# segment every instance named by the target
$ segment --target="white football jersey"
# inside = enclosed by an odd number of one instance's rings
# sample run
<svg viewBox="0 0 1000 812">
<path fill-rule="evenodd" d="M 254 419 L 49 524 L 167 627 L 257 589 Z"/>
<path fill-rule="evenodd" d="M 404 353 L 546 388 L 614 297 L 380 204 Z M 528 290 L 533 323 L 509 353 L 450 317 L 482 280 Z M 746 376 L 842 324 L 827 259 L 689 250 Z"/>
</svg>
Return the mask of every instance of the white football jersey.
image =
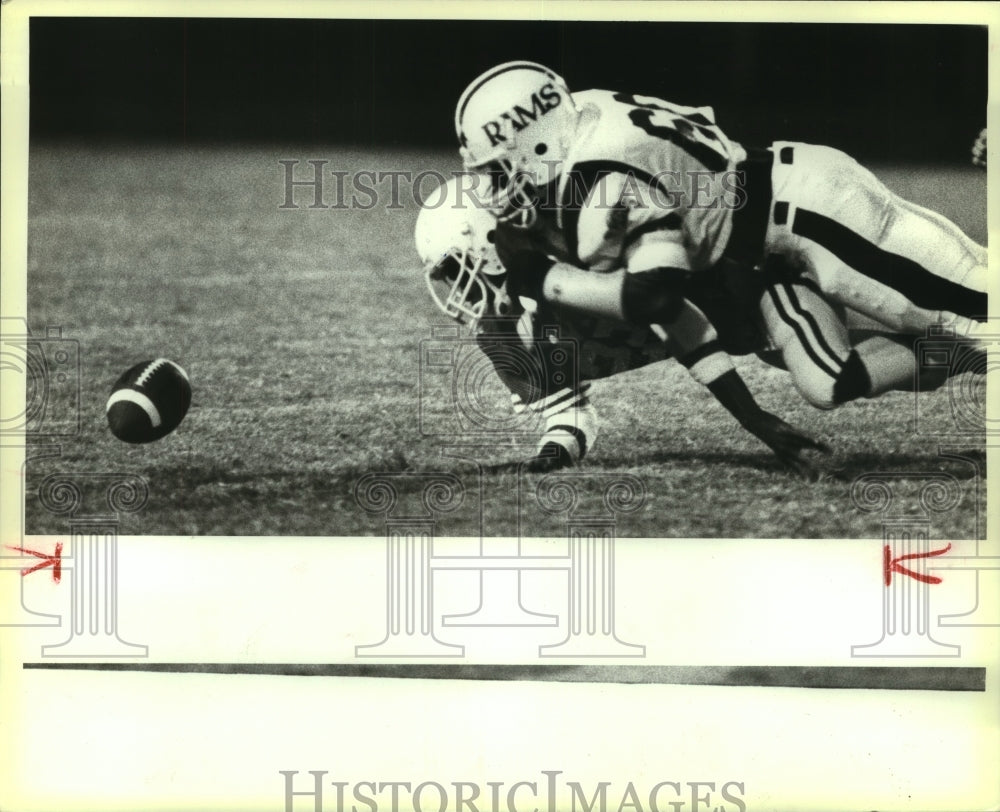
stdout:
<svg viewBox="0 0 1000 812">
<path fill-rule="evenodd" d="M 716 125 L 712 108 L 681 106 L 650 97 L 590 89 L 573 95 L 582 112 L 559 188 L 558 226 L 570 253 L 583 266 L 598 271 L 626 267 L 632 272 L 667 266 L 699 271 L 719 261 L 731 233 L 733 209 L 740 205 L 740 191 L 736 185 L 736 165 L 747 157 L 743 146 L 729 140 Z"/>
</svg>

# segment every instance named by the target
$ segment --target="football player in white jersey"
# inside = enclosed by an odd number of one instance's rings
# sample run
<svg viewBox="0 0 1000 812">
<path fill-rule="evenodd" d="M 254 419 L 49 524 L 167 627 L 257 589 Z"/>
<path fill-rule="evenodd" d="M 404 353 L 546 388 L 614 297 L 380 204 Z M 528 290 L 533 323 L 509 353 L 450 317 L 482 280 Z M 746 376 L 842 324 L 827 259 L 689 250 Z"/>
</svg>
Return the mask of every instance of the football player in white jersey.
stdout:
<svg viewBox="0 0 1000 812">
<path fill-rule="evenodd" d="M 511 392 L 515 410 L 529 409 L 544 416 L 545 427 L 533 468 L 577 463 L 594 444 L 599 426 L 589 398 L 589 382 L 672 357 L 669 336 L 659 327 L 635 327 L 613 319 L 593 317 L 552 303 L 542 296 L 531 301 L 508 290 L 509 273 L 495 251 L 498 222 L 488 209 L 491 193 L 488 180 L 481 175 L 463 175 L 452 179 L 432 193 L 416 220 L 415 239 L 430 294 L 442 313 L 470 326 L 482 351 L 491 359 L 499 377 Z M 742 269 L 716 269 L 689 276 L 683 294 L 719 325 L 719 345 L 730 355 L 756 354 L 769 363 L 775 363 L 773 348 L 768 342 L 763 313 L 752 306 L 760 299 L 760 289 L 732 288 L 732 282 L 761 281 Z M 578 363 L 571 381 L 565 380 L 559 365 L 548 363 L 548 357 L 567 345 L 552 343 L 552 327 L 575 347 Z M 855 341 L 871 335 L 872 325 L 850 312 L 845 323 Z M 809 464 L 788 449 L 774 449 L 787 464 L 805 474 L 811 473 Z M 931 389 L 943 382 L 941 374 L 933 381 L 926 375 L 921 378 L 922 389 Z M 516 361 L 510 357 L 511 345 L 522 348 Z M 782 296 L 789 295 L 782 284 L 775 285 Z"/>
<path fill-rule="evenodd" d="M 595 318 L 550 302 L 542 296 L 536 301 L 513 294 L 508 288 L 509 273 L 496 253 L 497 219 L 487 210 L 491 194 L 488 181 L 481 176 L 467 175 L 449 180 L 420 211 L 414 234 L 429 291 L 441 312 L 472 327 L 481 350 L 493 361 L 497 374 L 511 392 L 515 411 L 527 409 L 542 414 L 546 427 L 531 467 L 538 469 L 574 464 L 582 459 L 597 438 L 598 421 L 589 398 L 590 380 L 602 378 L 672 357 L 669 336 L 659 327 L 637 327 L 607 318 Z M 753 309 L 761 299 L 759 278 L 741 268 L 718 268 L 689 276 L 682 293 L 719 326 L 719 345 L 730 355 L 756 354 L 768 363 L 779 365 L 767 336 L 781 329 L 765 321 L 779 319 L 773 309 Z M 559 365 L 547 363 L 548 356 L 567 344 L 551 344 L 553 326 L 576 347 L 578 365 L 572 381 L 559 380 Z M 877 325 L 848 310 L 843 325 L 852 341 L 861 342 L 878 332 Z M 772 278 L 768 287 L 771 297 L 794 300 L 798 290 L 814 296 L 816 292 Z M 920 389 L 927 392 L 945 382 L 950 366 L 924 371 L 920 378 Z M 787 465 L 804 474 L 813 474 L 810 465 L 798 455 L 775 450 Z M 512 362 L 509 351 L 513 342 L 524 349 L 518 362 Z M 883 338 L 908 345 L 913 342 L 883 332 Z M 911 391 L 916 381 L 910 376 L 900 390 Z"/>
<path fill-rule="evenodd" d="M 801 394 L 821 409 L 906 386 L 913 376 L 913 351 L 907 342 L 878 335 L 852 348 L 842 320 L 829 302 L 863 313 L 895 333 L 919 335 L 941 324 L 966 337 L 986 318 L 986 252 L 945 218 L 899 198 L 846 154 L 828 147 L 780 141 L 765 150 L 749 149 L 731 140 L 716 126 L 711 109 L 678 106 L 654 98 L 595 90 L 571 94 L 557 73 L 531 62 L 511 62 L 491 69 L 472 82 L 460 98 L 454 119 L 465 167 L 490 172 L 497 181 L 500 215 L 507 225 L 497 231 L 498 248 L 505 265 L 538 269 L 526 259 L 533 254 L 554 256 L 577 268 L 559 265 L 546 273 L 521 273 L 521 287 L 530 294 L 635 324 L 662 324 L 681 349 L 680 361 L 732 411 L 749 396 L 719 344 L 716 328 L 681 291 L 686 277 L 728 262 L 778 275 L 758 304 Z"/>
<path fill-rule="evenodd" d="M 507 288 L 507 271 L 498 258 L 494 244 L 498 223 L 488 207 L 491 192 L 488 178 L 466 174 L 450 180 L 431 195 L 416 220 L 415 239 L 430 294 L 442 313 L 471 326 L 480 349 L 490 358 L 499 377 L 511 392 L 515 411 L 528 409 L 542 415 L 546 427 L 530 467 L 538 469 L 574 464 L 583 458 L 596 439 L 598 422 L 589 398 L 590 381 L 633 369 L 671 357 L 670 339 L 659 327 L 633 326 L 619 320 L 597 317 L 555 305 L 540 297 L 534 300 L 512 294 Z M 742 355 L 766 350 L 766 339 L 758 323 L 736 301 L 721 295 L 707 274 L 695 280 L 688 294 L 723 325 L 720 338 L 729 353 Z M 798 455 L 803 448 L 827 449 L 758 407 L 751 399 L 745 409 L 761 411 L 768 426 L 775 427 L 770 446 L 786 464 L 804 474 L 812 473 L 809 464 Z M 550 357 L 569 346 L 575 348 L 575 370 L 567 377 L 565 364 L 550 363 Z M 511 349 L 518 349 L 519 359 L 511 359 Z"/>
</svg>

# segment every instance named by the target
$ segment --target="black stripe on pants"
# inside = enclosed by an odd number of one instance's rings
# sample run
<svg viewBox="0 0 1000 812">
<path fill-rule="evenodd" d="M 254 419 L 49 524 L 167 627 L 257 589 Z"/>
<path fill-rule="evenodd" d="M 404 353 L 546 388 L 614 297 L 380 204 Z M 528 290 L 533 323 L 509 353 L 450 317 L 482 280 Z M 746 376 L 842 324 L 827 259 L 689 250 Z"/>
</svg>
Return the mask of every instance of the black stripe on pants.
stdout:
<svg viewBox="0 0 1000 812">
<path fill-rule="evenodd" d="M 938 276 L 911 259 L 885 251 L 831 218 L 805 209 L 797 209 L 791 231 L 821 245 L 850 267 L 879 283 L 899 292 L 917 307 L 933 311 L 942 310 L 980 321 L 985 321 L 987 313 L 987 295 Z"/>
<path fill-rule="evenodd" d="M 766 292 L 770 298 L 780 319 L 793 330 L 797 337 L 799 342 L 814 365 L 835 380 L 839 377 L 840 369 L 834 368 L 819 355 L 801 323 L 791 316 L 780 301 L 774 286 L 769 286 Z"/>
</svg>

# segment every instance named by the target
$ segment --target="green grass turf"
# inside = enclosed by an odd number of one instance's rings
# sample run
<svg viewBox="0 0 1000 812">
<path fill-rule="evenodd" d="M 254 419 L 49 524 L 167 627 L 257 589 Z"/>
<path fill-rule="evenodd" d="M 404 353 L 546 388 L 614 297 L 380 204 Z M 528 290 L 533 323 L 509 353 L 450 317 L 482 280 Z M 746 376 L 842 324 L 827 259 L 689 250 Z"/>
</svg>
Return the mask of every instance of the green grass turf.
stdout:
<svg viewBox="0 0 1000 812">
<path fill-rule="evenodd" d="M 25 488 L 28 532 L 65 532 L 67 519 L 41 510 L 35 492 L 42 477 L 53 472 L 130 472 L 147 478 L 151 497 L 142 511 L 123 517 L 122 532 L 144 534 L 382 535 L 383 523 L 359 509 L 352 493 L 365 472 L 457 471 L 466 485 L 465 503 L 439 522 L 440 534 L 516 535 L 518 512 L 527 535 L 564 535 L 564 517 L 542 513 L 531 495 L 538 478 L 503 469 L 483 475 L 481 491 L 475 467 L 441 455 L 442 438 L 420 436 L 418 386 L 419 347 L 433 326 L 446 323 L 426 295 L 411 238 L 417 207 L 408 197 L 402 210 L 309 210 L 310 189 L 296 192 L 301 209 L 285 211 L 282 158 L 329 159 L 328 170 L 395 169 L 457 169 L 453 155 L 399 152 L 383 155 L 341 148 L 84 148 L 45 144 L 31 151 L 29 230 L 29 322 L 34 332 L 56 324 L 81 347 L 82 429 L 60 443 L 61 456 L 30 464 Z M 829 442 L 835 452 L 819 461 L 821 481 L 807 484 L 781 471 L 763 446 L 740 430 L 726 412 L 677 365 L 670 361 L 594 384 L 593 400 L 602 417 L 601 437 L 581 472 L 595 474 L 579 510 L 590 511 L 609 477 L 623 471 L 640 477 L 649 497 L 641 510 L 619 517 L 618 534 L 627 536 L 832 537 L 881 536 L 880 518 L 854 508 L 848 494 L 854 477 L 874 471 L 909 474 L 900 485 L 907 511 L 917 514 L 921 472 L 948 471 L 958 479 L 963 495 L 958 508 L 932 517 L 934 538 L 972 537 L 982 532 L 986 485 L 976 480 L 974 464 L 940 458 L 936 436 L 952 425 L 948 389 L 921 395 L 919 431 L 915 431 L 915 396 L 894 394 L 824 413 L 807 406 L 792 389 L 788 375 L 749 358 L 739 366 L 762 405 Z M 188 369 L 194 388 L 193 407 L 177 432 L 149 446 L 128 446 L 108 433 L 103 406 L 117 375 L 141 359 L 168 356 Z M 952 218 L 974 238 L 985 243 L 985 174 L 961 168 L 879 168 L 891 188 Z M 519 448 L 497 441 L 479 454 L 491 466 L 519 459 Z M 985 461 L 981 434 L 948 441 L 976 462 Z M 417 477 L 408 478 L 398 512 L 418 511 Z M 492 398 L 505 396 L 498 383 L 486 386 Z M 335 203 L 334 189 L 327 185 L 325 201 Z"/>
</svg>

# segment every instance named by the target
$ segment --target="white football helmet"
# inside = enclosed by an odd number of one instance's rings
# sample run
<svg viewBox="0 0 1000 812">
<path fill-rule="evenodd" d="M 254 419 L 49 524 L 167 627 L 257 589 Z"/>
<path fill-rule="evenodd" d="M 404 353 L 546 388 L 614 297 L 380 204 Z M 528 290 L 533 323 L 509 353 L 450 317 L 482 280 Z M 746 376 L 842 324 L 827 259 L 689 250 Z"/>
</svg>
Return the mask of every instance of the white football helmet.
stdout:
<svg viewBox="0 0 1000 812">
<path fill-rule="evenodd" d="M 432 297 L 439 308 L 448 316 L 471 326 L 473 330 L 484 315 L 503 315 L 510 311 L 511 300 L 506 290 L 506 272 L 492 243 L 498 221 L 488 206 L 491 196 L 491 180 L 482 174 L 465 174 L 452 178 L 429 195 L 416 221 L 415 240 L 417 251 L 423 263 L 425 280 Z"/>
<path fill-rule="evenodd" d="M 534 221 L 533 192 L 556 179 L 562 171 L 576 127 L 580 111 L 563 79 L 550 69 L 533 62 L 515 61 L 496 66 L 475 79 L 462 94 L 456 107 L 455 125 L 465 168 L 489 173 L 493 181 L 499 217 L 514 219 L 524 226 Z"/>
</svg>

